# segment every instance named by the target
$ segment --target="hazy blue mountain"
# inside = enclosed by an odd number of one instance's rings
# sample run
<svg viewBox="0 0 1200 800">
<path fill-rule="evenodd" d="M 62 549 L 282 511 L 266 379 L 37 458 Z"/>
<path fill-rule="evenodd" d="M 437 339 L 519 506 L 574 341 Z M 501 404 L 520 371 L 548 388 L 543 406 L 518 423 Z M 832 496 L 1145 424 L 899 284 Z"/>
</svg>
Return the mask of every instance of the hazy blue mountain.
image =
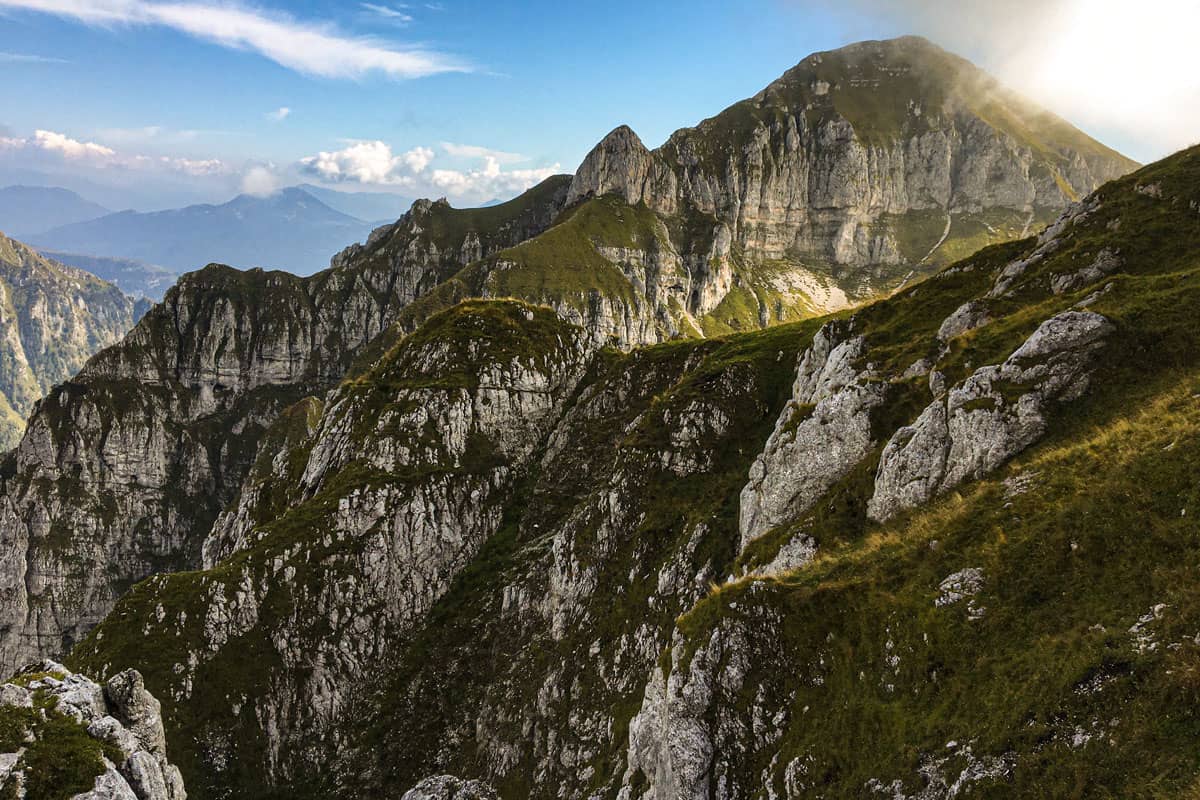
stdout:
<svg viewBox="0 0 1200 800">
<path fill-rule="evenodd" d="M 294 188 L 308 193 L 335 210 L 363 220 L 378 220 L 382 222 L 393 222 L 409 210 L 414 198 L 391 193 L 355 192 L 346 192 L 308 184 L 302 184 Z"/>
<path fill-rule="evenodd" d="M 330 257 L 350 243 L 366 238 L 373 225 L 335 210 L 300 188 L 288 188 L 266 197 L 240 195 L 221 205 L 204 204 L 151 213 L 124 211 L 81 223 L 59 227 L 30 238 L 36 246 L 70 253 L 95 253 L 110 257 L 138 260 L 185 272 L 213 262 L 246 268 L 262 266 L 306 274 L 327 266 Z"/>
<path fill-rule="evenodd" d="M 94 219 L 111 213 L 109 209 L 90 201 L 70 190 L 56 187 L 14 185 L 0 188 L 0 230 L 19 238 L 25 238 L 55 227 Z"/>
<path fill-rule="evenodd" d="M 135 297 L 143 297 L 158 302 L 178 277 L 178 272 L 159 266 L 132 259 L 98 256 L 42 250 L 42 254 L 61 263 L 84 270 L 116 285 L 126 294 Z"/>
</svg>

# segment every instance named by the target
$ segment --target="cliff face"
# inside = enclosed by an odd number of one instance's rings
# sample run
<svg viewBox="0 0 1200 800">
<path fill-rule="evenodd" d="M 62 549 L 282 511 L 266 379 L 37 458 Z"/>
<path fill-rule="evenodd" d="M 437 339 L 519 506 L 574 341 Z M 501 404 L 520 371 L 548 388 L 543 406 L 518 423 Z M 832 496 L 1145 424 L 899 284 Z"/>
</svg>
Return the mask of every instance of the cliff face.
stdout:
<svg viewBox="0 0 1200 800">
<path fill-rule="evenodd" d="M 852 317 L 804 322 L 717 340 L 692 339 L 619 353 L 553 312 L 517 301 L 474 301 L 434 314 L 331 393 L 293 405 L 265 437 L 240 494 L 206 539 L 203 570 L 155 577 L 136 585 L 71 655 L 72 666 L 105 675 L 136 665 L 163 703 L 168 739 L 194 797 L 310 796 L 723 798 L 834 795 L 947 798 L 971 791 L 1070 793 L 1084 775 L 1088 792 L 1124 795 L 1154 779 L 1169 795 L 1194 781 L 1191 731 L 1198 725 L 1188 664 L 1196 657 L 1195 459 L 1200 457 L 1200 346 L 1193 318 L 1200 291 L 1194 245 L 1200 238 L 1200 151 L 1189 151 L 1105 187 L 1065 213 L 1039 237 L 988 249 Z"/>
<path fill-rule="evenodd" d="M 73 378 L 54 388 L 39 404 L 18 447 L 8 455 L 0 475 L 0 549 L 13 555 L 0 568 L 0 661 L 11 669 L 46 655 L 60 655 L 103 617 L 129 585 L 155 572 L 199 567 L 203 539 L 220 511 L 233 500 L 255 454 L 259 437 L 280 411 L 306 395 L 325 392 L 345 373 L 356 353 L 386 328 L 409 301 L 445 273 L 534 231 L 555 213 L 566 181 L 552 180 L 512 203 L 478 212 L 456 212 L 443 203 L 421 203 L 394 225 L 378 230 L 366 247 L 356 246 L 335 258 L 330 270 L 302 279 L 282 272 L 240 271 L 217 265 L 184 276 L 121 343 L 98 354 Z"/>
<path fill-rule="evenodd" d="M 113 286 L 85 272 L 47 259 L 24 245 L 0 234 L 0 451 L 8 450 L 19 442 L 25 419 L 37 401 L 55 384 L 75 373 L 91 355 L 120 339 L 132 326 L 135 319 L 135 303 Z"/>
<path fill-rule="evenodd" d="M 704 287 L 686 305 L 697 317 L 712 314 L 735 286 L 768 319 L 790 302 L 776 277 L 780 264 L 826 289 L 826 295 L 806 292 L 826 311 L 851 299 L 879 295 L 993 242 L 1017 238 L 1041 228 L 1071 202 L 1137 166 L 1051 114 L 1012 94 L 976 67 L 918 38 L 865 43 L 811 56 L 758 94 L 691 128 L 677 131 L 663 146 L 650 152 L 628 127 L 617 128 L 589 154 L 572 180 L 568 203 L 611 193 L 664 215 L 693 221 L 675 244 L 683 251 L 705 250 L 714 235 L 729 237 L 733 252 L 728 275 L 691 270 L 694 281 Z M 732 304 L 713 315 L 711 323 L 752 327 L 758 322 Z M 829 298 L 830 288 L 845 294 Z"/>
<path fill-rule="evenodd" d="M 938 514 L 972 492 L 972 514 L 1008 514 L 996 498 L 1001 477 L 1025 493 L 1046 457 L 1072 477 L 1096 466 L 1074 450 L 1104 446 L 1102 427 L 1123 403 L 1174 404 L 1195 377 L 1196 152 L 1111 184 L 1060 216 L 1040 237 L 986 250 L 847 319 L 813 318 L 892 288 L 958 252 L 1035 227 L 1102 178 L 1131 166 L 1058 120 L 1024 106 L 958 60 L 914 39 L 814 56 L 757 97 L 649 151 L 625 128 L 606 139 L 572 178 L 554 178 L 506 205 L 466 211 L 424 201 L 310 278 L 213 266 L 184 277 L 121 343 L 102 352 L 37 406 L 22 442 L 0 465 L 0 662 L 10 666 L 71 650 L 70 665 L 103 677 L 136 666 L 161 702 L 172 753 L 195 797 L 503 796 L 740 797 L 768 783 L 779 796 L 802 796 L 815 775 L 836 793 L 909 792 L 917 779 L 952 784 L 945 759 L 1005 781 L 1040 752 L 997 691 L 964 715 L 928 718 L 869 765 L 851 761 L 837 743 L 864 740 L 857 720 L 884 730 L 896 686 L 919 697 L 951 662 L 959 694 L 987 677 L 954 643 L 997 602 L 984 596 L 1003 566 L 992 539 Z M 1087 603 L 1112 628 L 1145 613 L 1096 547 Z M 1051 676 L 1108 669 L 1102 651 L 1085 649 L 1070 669 L 1046 657 L 1024 708 L 1062 736 Z M 965 617 L 901 627 L 887 603 L 891 591 L 925 611 L 932 568 L 945 606 Z M 1137 719 L 1154 719 L 1176 691 L 1173 664 L 1143 663 L 1163 691 L 1145 695 Z M 1029 672 L 1019 653 L 1000 630 L 977 641 L 1017 676 Z M 1135 454 L 1166 470 L 1182 452 L 1142 437 Z M 1172 545 L 1178 510 L 1154 508 L 1170 542 L 1136 557 L 1146 570 Z M 830 739 L 807 739 L 805 711 L 817 698 Z M 1029 549 L 1042 531 L 1019 517 L 1003 535 Z M 1121 738 L 1147 748 L 1165 732 L 1137 726 Z M 1112 793 L 1147 778 L 1133 755 Z M 857 674 L 879 686 L 875 705 L 850 689 Z M 1042 592 L 1005 597 L 1021 619 Z M 838 717 L 838 700 L 854 696 L 864 716 Z M 905 524 L 934 507 L 909 548 Z M 819 694 L 836 659 L 839 696 Z M 1036 635 L 1055 640 L 1057 619 L 1047 613 Z M 1061 577 L 1046 569 L 1047 597 L 1060 597 Z M 795 625 L 813 601 L 820 624 Z M 961 548 L 923 561 L 949 537 Z M 1169 504 L 1192 502 L 1176 480 Z M 951 738 L 975 750 L 942 754 Z M 922 648 L 915 672 L 895 671 Z"/>
</svg>

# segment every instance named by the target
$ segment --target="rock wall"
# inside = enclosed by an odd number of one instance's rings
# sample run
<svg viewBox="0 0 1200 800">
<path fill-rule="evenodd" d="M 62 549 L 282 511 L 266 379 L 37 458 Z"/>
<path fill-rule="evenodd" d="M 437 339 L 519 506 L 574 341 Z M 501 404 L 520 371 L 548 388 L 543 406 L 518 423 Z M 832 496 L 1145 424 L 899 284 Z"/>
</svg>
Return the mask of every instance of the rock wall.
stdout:
<svg viewBox="0 0 1200 800">
<path fill-rule="evenodd" d="M 26 416 L 32 411 L 35 403 L 55 384 L 75 373 L 93 354 L 119 340 L 136 322 L 135 302 L 120 292 L 116 287 L 85 272 L 48 259 L 24 245 L 0 234 L 0 453 L 18 444 Z"/>
</svg>

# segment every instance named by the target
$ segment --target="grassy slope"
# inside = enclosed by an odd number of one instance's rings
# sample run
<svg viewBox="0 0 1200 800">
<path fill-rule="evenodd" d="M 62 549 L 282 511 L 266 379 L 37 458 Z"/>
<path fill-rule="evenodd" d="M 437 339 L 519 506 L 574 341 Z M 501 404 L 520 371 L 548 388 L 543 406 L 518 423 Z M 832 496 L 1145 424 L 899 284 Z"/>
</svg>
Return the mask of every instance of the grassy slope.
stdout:
<svg viewBox="0 0 1200 800">
<path fill-rule="evenodd" d="M 746 683 L 763 682 L 790 717 L 774 779 L 793 757 L 812 758 L 812 775 L 826 796 L 854 796 L 871 779 L 913 776 L 924 754 L 946 753 L 946 741 L 971 742 L 975 753 L 1007 757 L 1014 765 L 1012 782 L 997 790 L 1006 796 L 1163 797 L 1194 790 L 1200 749 L 1200 647 L 1194 638 L 1199 627 L 1200 499 L 1200 333 L 1193 324 L 1200 299 L 1200 150 L 1192 150 L 1100 191 L 1102 207 L 1069 236 L 1067 246 L 1030 273 L 1013 298 L 997 302 L 1000 320 L 957 341 L 946 365 L 954 379 L 967 374 L 969 364 L 993 363 L 1050 313 L 1089 291 L 1056 298 L 1044 289 L 1047 274 L 1087 264 L 1100 246 L 1117 247 L 1126 263 L 1107 294 L 1091 307 L 1116 321 L 1119 331 L 1088 397 L 1057 418 L 1050 437 L 994 476 L 884 526 L 869 525 L 863 512 L 870 481 L 852 475 L 804 519 L 749 556 L 760 560 L 800 528 L 822 542 L 817 562 L 791 575 L 726 584 L 678 621 L 690 647 L 708 640 L 711 628 L 743 620 L 768 647 Z M 863 312 L 879 356 L 893 368 L 922 354 L 929 310 L 920 307 L 946 282 L 971 281 L 971 274 L 956 271 Z M 939 581 L 966 567 L 982 568 L 986 583 L 976 602 L 987 609 L 981 620 L 969 620 L 964 603 L 936 608 Z M 1148 626 L 1157 645 L 1142 649 L 1129 629 L 1153 606 L 1163 603 L 1161 618 Z M 1031 492 L 1008 497 L 1002 481 L 1016 475 L 1033 476 Z M 743 777 L 757 776 L 771 755 L 750 756 Z M 763 610 L 777 612 L 779 624 L 761 628 Z M 1163 200 L 1136 190 L 1157 186 Z"/>
<path fill-rule="evenodd" d="M 800 720 L 803 704 L 820 724 L 789 725 L 783 752 L 817 757 L 829 796 L 857 795 L 867 778 L 910 775 L 922 752 L 937 752 L 950 738 L 974 739 L 977 752 L 1016 753 L 1021 788 L 1047 795 L 1170 792 L 1190 782 L 1197 754 L 1189 658 L 1193 648 L 1181 634 L 1200 629 L 1191 563 L 1195 561 L 1196 435 L 1200 358 L 1194 311 L 1200 301 L 1200 271 L 1193 244 L 1200 239 L 1200 149 L 1146 169 L 1101 191 L 1103 204 L 1051 259 L 1030 271 L 1012 296 L 993 302 L 997 322 L 955 340 L 941 367 L 955 380 L 1006 355 L 1044 319 L 1091 291 L 1053 297 L 1047 289 L 1049 274 L 1086 265 L 1103 246 L 1118 246 L 1127 264 L 1094 308 L 1116 320 L 1120 332 L 1093 394 L 1058 419 L 1052 436 L 1008 469 L 1043 472 L 1034 491 L 1005 502 L 996 476 L 882 528 L 867 525 L 862 512 L 867 485 L 857 477 L 831 494 L 811 523 L 823 549 L 818 563 L 783 580 L 739 582 L 723 588 L 678 621 L 689 643 L 706 640 L 709 627 L 752 617 L 747 608 L 779 610 L 784 624 L 760 632 L 764 650 L 750 681 L 761 678 Z M 544 552 L 528 535 L 533 519 L 560 514 L 598 487 L 569 473 L 530 477 L 533 502 L 515 497 L 507 524 L 439 606 L 384 681 L 384 714 L 365 736 L 400 781 L 433 762 L 471 768 L 470 742 L 447 756 L 440 726 L 497 679 L 511 682 L 519 702 L 535 701 L 542 658 L 584 665 L 590 639 L 613 642 L 647 616 L 648 576 L 629 583 L 631 563 L 651 577 L 698 518 L 715 521 L 701 553 L 720 575 L 733 565 L 737 490 L 788 389 L 796 353 L 816 328 L 813 322 L 710 342 L 676 342 L 599 362 L 593 382 L 632 376 L 643 395 L 626 396 L 619 413 L 579 432 L 579 468 L 586 477 L 598 442 L 618 465 L 645 472 L 644 490 L 636 500 L 649 514 L 635 539 L 600 557 L 608 560 L 584 626 L 546 652 L 488 621 L 511 571 L 536 571 Z M 1027 241 L 987 250 L 966 264 L 861 312 L 874 359 L 891 372 L 931 353 L 935 329 L 963 300 L 983 293 L 997 269 L 1035 246 Z M 721 395 L 724 384 L 753 388 L 754 403 L 705 480 L 678 481 L 655 463 L 668 431 L 666 412 Z M 1101 702 L 1073 692 L 1079 681 L 1110 672 L 1117 677 L 1104 691 L 1124 698 L 1115 742 L 1066 751 L 1056 732 L 1096 717 Z M 145 645 L 106 637 L 76 651 L 81 666 L 138 666 L 157 695 L 169 695 L 173 642 L 144 665 Z M 147 582 L 124 600 L 106 629 L 141 636 L 137 618 L 165 600 L 189 609 L 195 594 L 160 587 L 207 579 L 197 575 Z M 987 577 L 982 621 L 967 621 L 961 607 L 933 608 L 938 580 L 965 566 L 982 566 Z M 881 437 L 912 418 L 929 399 L 918 380 L 895 386 L 896 399 L 877 422 Z M 1127 628 L 1155 602 L 1168 603 L 1157 651 L 1130 654 Z M 640 699 L 635 690 L 623 695 L 597 691 L 583 697 L 616 713 L 615 750 Z M 261 674 L 271 661 L 250 649 L 230 653 L 224 678 Z M 823 688 L 796 683 L 817 653 L 828 653 Z M 527 794 L 530 763 L 522 761 L 503 783 L 507 797 Z M 176 708 L 171 752 L 196 751 Z M 900 673 L 880 674 L 889 637 L 902 656 Z M 213 687 L 191 711 L 219 704 L 223 685 L 212 675 Z M 290 536 L 317 520 L 293 513 Z M 616 769 L 615 751 L 593 766 Z M 766 766 L 749 757 L 747 776 Z M 266 558 L 255 548 L 238 558 Z M 864 759 L 863 742 L 878 742 Z M 726 698 L 732 708 L 750 698 Z"/>
</svg>

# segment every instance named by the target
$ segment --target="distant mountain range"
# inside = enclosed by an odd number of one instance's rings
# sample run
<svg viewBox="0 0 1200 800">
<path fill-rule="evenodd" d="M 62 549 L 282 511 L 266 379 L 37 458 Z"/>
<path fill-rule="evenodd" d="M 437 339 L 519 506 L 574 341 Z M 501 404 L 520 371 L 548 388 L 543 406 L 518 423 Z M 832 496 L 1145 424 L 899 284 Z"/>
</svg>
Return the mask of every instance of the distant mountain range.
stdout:
<svg viewBox="0 0 1200 800">
<path fill-rule="evenodd" d="M 15 185 L 0 188 L 0 230 L 15 237 L 23 239 L 55 227 L 91 220 L 111 213 L 110 209 L 90 201 L 67 189 L 51 187 Z"/>
<path fill-rule="evenodd" d="M 296 188 L 308 193 L 335 210 L 362 220 L 375 220 L 390 223 L 395 221 L 409 210 L 415 198 L 407 197 L 391 193 L 355 192 L 345 192 L 308 184 L 300 184 Z"/>
<path fill-rule="evenodd" d="M 58 252 L 96 254 L 111 258 L 131 259 L 180 271 L 190 271 L 214 262 L 246 268 L 257 267 L 277 268 L 306 275 L 328 265 L 330 257 L 348 244 L 365 238 L 375 225 L 336 210 L 300 188 L 287 188 L 266 197 L 241 195 L 222 205 L 201 204 L 173 210 L 148 213 L 124 211 L 81 222 L 54 227 L 27 238 L 33 245 Z"/>
<path fill-rule="evenodd" d="M 136 298 L 143 297 L 156 302 L 161 301 L 165 293 L 178 278 L 178 272 L 156 265 L 132 259 L 85 255 L 46 250 L 41 250 L 42 254 L 58 262 L 84 270 L 114 284 L 126 294 Z"/>
</svg>

